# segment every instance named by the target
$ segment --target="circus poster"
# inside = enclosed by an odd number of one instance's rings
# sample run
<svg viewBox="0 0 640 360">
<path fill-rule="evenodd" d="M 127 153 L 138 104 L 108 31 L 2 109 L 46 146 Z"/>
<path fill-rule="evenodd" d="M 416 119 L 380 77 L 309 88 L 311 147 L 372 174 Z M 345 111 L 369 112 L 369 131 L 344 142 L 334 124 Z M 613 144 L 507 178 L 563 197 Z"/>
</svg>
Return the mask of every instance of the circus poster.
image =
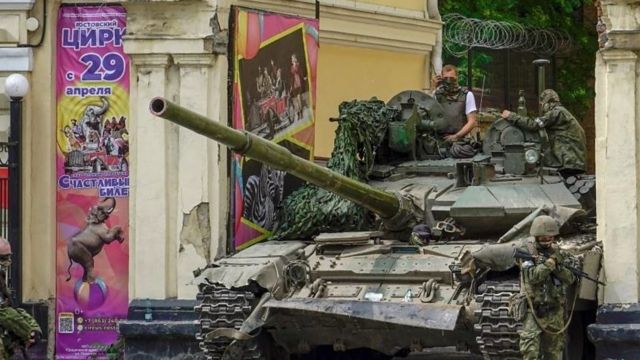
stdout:
<svg viewBox="0 0 640 360">
<path fill-rule="evenodd" d="M 128 270 L 129 228 L 128 224 L 129 168 L 129 60 L 123 50 L 123 37 L 126 31 L 126 12 L 122 6 L 61 6 L 58 15 L 56 46 L 57 53 L 56 82 L 56 183 L 56 317 L 55 321 L 56 359 L 105 359 L 118 357 L 119 347 L 114 345 L 118 339 L 117 320 L 126 318 L 128 306 Z"/>
<path fill-rule="evenodd" d="M 245 130 L 284 146 L 293 153 L 305 159 L 312 159 L 314 139 L 314 118 L 316 99 L 316 75 L 318 51 L 318 20 L 234 7 L 232 30 L 233 57 L 231 66 L 233 79 L 230 98 L 233 128 Z M 233 221 L 233 245 L 235 249 L 241 249 L 268 238 L 277 226 L 277 211 L 286 196 L 302 185 L 302 181 L 284 172 L 239 155 L 232 155 L 232 173 L 234 192 L 231 202 Z"/>
</svg>

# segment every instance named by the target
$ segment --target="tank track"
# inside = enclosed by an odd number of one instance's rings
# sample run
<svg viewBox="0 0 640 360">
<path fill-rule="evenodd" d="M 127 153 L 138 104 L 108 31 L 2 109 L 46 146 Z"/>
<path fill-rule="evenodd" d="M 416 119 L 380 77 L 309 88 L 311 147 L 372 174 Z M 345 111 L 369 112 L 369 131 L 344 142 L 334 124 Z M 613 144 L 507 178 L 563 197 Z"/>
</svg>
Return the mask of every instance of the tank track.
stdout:
<svg viewBox="0 0 640 360">
<path fill-rule="evenodd" d="M 478 335 L 476 339 L 482 355 L 485 360 L 501 359 L 518 360 L 522 359 L 519 349 L 519 337 L 518 332 L 522 327 L 522 322 L 518 322 L 509 315 L 508 301 L 511 295 L 520 291 L 520 286 L 518 281 L 488 281 L 481 286 L 486 288 L 484 291 L 476 296 L 475 301 L 480 305 L 480 309 L 475 311 L 475 316 L 479 319 L 478 323 L 473 326 Z"/>
<path fill-rule="evenodd" d="M 198 323 L 201 330 L 196 335 L 196 339 L 200 341 L 199 346 L 208 360 L 222 360 L 226 348 L 232 341 L 226 338 L 219 338 L 211 341 L 204 338 L 207 333 L 218 328 L 232 328 L 239 329 L 244 321 L 251 313 L 257 301 L 256 297 L 252 292 L 240 290 L 231 290 L 217 284 L 199 284 L 200 292 L 197 298 L 203 301 L 194 308 L 199 317 Z M 257 340 L 249 340 L 250 344 L 247 346 L 242 358 L 236 360 L 258 360 L 267 358 Z"/>
</svg>

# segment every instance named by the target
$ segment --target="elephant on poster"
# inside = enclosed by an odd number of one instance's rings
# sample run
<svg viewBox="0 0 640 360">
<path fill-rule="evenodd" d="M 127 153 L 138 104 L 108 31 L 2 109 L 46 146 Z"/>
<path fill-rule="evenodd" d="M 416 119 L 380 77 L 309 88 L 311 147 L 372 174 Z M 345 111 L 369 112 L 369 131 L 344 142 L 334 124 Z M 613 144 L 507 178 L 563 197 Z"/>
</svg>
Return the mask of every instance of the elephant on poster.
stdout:
<svg viewBox="0 0 640 360">
<path fill-rule="evenodd" d="M 102 122 L 103 116 L 109 108 L 109 104 L 108 100 L 104 97 L 100 97 L 102 104 L 100 105 L 88 105 L 85 109 L 82 117 L 80 123 L 82 127 L 82 131 L 85 138 L 88 138 L 91 131 L 95 131 L 99 134 L 103 133 L 102 132 Z"/>
<path fill-rule="evenodd" d="M 92 282 L 96 279 L 93 273 L 94 265 L 94 257 L 102 251 L 104 245 L 117 240 L 120 244 L 125 240 L 122 236 L 123 231 L 120 226 L 115 226 L 110 228 L 104 223 L 115 208 L 116 204 L 115 198 L 111 197 L 104 199 L 99 203 L 90 207 L 86 220 L 86 225 L 83 229 L 68 240 L 67 247 L 67 251 L 70 262 L 67 270 L 68 274 L 67 282 L 71 279 L 70 269 L 74 262 L 79 264 L 83 268 L 84 272 L 82 279 L 83 282 Z"/>
</svg>

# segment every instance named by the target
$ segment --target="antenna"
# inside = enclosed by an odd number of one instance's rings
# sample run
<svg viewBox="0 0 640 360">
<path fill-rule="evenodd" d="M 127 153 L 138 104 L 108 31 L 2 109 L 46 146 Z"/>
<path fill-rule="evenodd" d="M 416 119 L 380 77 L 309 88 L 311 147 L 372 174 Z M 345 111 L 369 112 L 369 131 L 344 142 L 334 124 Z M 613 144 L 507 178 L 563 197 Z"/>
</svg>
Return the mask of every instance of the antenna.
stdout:
<svg viewBox="0 0 640 360">
<path fill-rule="evenodd" d="M 483 97 L 484 93 L 485 85 L 485 81 L 486 75 L 483 75 L 482 88 L 481 92 L 481 96 L 478 111 L 480 112 L 482 108 Z"/>
<path fill-rule="evenodd" d="M 538 84 L 538 98 L 539 98 L 541 94 L 545 89 L 545 79 L 546 81 L 545 72 L 545 66 L 551 63 L 548 59 L 537 59 L 532 62 L 537 68 Z"/>
</svg>

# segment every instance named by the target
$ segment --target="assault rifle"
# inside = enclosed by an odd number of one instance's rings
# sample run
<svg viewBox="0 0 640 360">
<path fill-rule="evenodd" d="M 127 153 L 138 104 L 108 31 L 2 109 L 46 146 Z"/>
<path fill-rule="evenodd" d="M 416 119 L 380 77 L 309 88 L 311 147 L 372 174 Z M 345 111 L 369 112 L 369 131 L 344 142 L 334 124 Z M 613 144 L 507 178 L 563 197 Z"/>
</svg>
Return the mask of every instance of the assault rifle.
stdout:
<svg viewBox="0 0 640 360">
<path fill-rule="evenodd" d="M 535 262 L 538 260 L 545 261 L 547 257 L 540 255 L 533 255 L 522 249 L 516 248 L 513 255 L 515 259 L 528 260 Z M 556 266 L 561 266 L 568 270 L 573 274 L 578 277 L 584 278 L 597 283 L 603 286 L 607 286 L 605 283 L 591 277 L 586 273 L 581 270 L 565 264 L 557 263 Z"/>
</svg>

